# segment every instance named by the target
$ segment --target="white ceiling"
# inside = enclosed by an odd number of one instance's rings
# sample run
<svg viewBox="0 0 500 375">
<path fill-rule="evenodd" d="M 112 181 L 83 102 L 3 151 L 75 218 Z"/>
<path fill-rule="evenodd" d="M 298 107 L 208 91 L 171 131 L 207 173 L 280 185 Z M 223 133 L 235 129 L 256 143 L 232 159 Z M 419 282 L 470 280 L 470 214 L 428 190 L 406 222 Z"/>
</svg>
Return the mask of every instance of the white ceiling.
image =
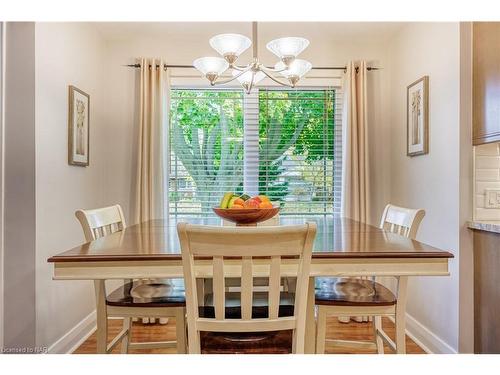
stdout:
<svg viewBox="0 0 500 375">
<path fill-rule="evenodd" d="M 353 42 L 371 40 L 384 40 L 390 37 L 400 29 L 404 23 L 398 22 L 258 22 L 259 38 L 272 39 L 284 36 L 301 36 L 307 38 L 312 42 L 316 39 L 335 41 L 348 41 Z M 178 37 L 183 39 L 200 38 L 206 39 L 220 33 L 240 33 L 251 37 L 251 22 L 236 22 L 232 23 L 226 22 L 98 22 L 93 24 L 107 41 L 119 41 L 135 39 L 157 39 Z"/>
</svg>

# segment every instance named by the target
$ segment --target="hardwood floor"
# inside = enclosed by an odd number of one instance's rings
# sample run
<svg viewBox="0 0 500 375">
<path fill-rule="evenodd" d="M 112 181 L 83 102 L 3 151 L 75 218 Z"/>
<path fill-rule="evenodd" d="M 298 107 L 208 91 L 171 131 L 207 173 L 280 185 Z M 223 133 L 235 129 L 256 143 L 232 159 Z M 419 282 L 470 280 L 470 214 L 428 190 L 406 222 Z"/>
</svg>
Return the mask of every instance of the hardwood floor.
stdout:
<svg viewBox="0 0 500 375">
<path fill-rule="evenodd" d="M 333 337 L 346 340 L 372 340 L 372 332 L 371 323 L 357 323 L 352 321 L 347 324 L 340 323 L 336 318 L 328 318 L 327 323 L 327 338 Z M 134 323 L 132 331 L 132 341 L 158 341 L 171 340 L 175 339 L 175 318 L 170 318 L 167 325 L 144 325 L 140 322 Z M 334 347 L 329 346 L 327 342 L 326 352 L 334 354 L 365 354 L 376 353 L 372 350 L 368 349 L 357 349 Z M 74 353 L 77 354 L 96 354 L 96 336 L 94 332 Z M 117 335 L 121 328 L 122 321 L 118 319 L 110 319 L 108 327 L 108 341 Z M 158 354 L 163 353 L 168 354 L 175 353 L 175 348 L 167 349 L 131 350 L 130 353 L 145 354 Z M 407 349 L 407 354 L 424 354 L 425 352 L 414 342 L 408 337 L 406 337 Z M 394 325 L 389 319 L 383 318 L 383 325 L 384 329 L 393 340 L 394 338 Z M 112 352 L 117 354 L 121 351 L 119 344 Z M 387 346 L 384 352 L 392 353 Z"/>
</svg>

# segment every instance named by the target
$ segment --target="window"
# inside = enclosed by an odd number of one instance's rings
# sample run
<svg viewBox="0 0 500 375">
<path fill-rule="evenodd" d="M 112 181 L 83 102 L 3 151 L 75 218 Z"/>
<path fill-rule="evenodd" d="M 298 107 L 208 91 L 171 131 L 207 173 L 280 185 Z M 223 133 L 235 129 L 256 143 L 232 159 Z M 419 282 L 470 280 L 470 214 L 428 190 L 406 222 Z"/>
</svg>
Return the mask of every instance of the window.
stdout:
<svg viewBox="0 0 500 375">
<path fill-rule="evenodd" d="M 253 194 L 264 193 L 282 205 L 282 214 L 332 214 L 340 210 L 341 141 L 340 112 L 341 100 L 338 90 L 329 89 L 289 90 L 265 89 L 260 88 L 247 95 L 240 90 L 178 89 L 172 90 L 170 135 L 171 147 L 169 197 L 171 214 L 212 214 L 211 206 L 217 205 L 224 191 L 247 192 Z"/>
</svg>

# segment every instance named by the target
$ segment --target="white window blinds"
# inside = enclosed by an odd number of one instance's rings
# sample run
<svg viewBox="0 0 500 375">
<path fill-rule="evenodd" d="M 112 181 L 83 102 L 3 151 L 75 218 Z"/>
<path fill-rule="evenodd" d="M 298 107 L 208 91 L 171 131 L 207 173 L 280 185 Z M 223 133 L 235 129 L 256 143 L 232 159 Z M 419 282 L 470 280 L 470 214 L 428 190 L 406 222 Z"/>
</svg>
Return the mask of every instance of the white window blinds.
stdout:
<svg viewBox="0 0 500 375">
<path fill-rule="evenodd" d="M 280 201 L 282 206 L 281 214 L 313 214 L 334 212 L 334 164 L 335 90 L 285 90 L 267 89 L 259 91 L 259 132 L 260 140 L 259 183 L 260 191 L 270 196 L 272 200 Z"/>
<path fill-rule="evenodd" d="M 242 186 L 243 178 L 243 118 L 242 114 L 243 100 L 243 94 L 241 90 L 201 90 L 187 89 L 179 90 L 173 89 L 171 95 L 170 138 L 170 157 L 169 206 L 170 214 L 204 214 L 213 215 L 212 207 L 218 205 L 220 198 L 225 191 L 235 191 Z"/>
<path fill-rule="evenodd" d="M 246 192 L 252 195 L 265 194 L 282 205 L 282 214 L 332 214 L 340 211 L 341 154 L 341 95 L 339 89 L 291 90 L 265 89 L 259 88 L 247 95 L 238 90 L 215 90 L 211 89 L 185 90 L 172 90 L 171 126 L 170 193 L 170 214 L 212 214 L 211 207 L 217 205 L 224 191 Z"/>
<path fill-rule="evenodd" d="M 342 128 L 343 130 L 342 121 L 343 97 L 343 91 L 339 88 L 335 88 L 334 93 L 334 143 L 333 180 L 333 207 L 334 213 L 340 213 L 341 205 L 342 172 Z"/>
</svg>

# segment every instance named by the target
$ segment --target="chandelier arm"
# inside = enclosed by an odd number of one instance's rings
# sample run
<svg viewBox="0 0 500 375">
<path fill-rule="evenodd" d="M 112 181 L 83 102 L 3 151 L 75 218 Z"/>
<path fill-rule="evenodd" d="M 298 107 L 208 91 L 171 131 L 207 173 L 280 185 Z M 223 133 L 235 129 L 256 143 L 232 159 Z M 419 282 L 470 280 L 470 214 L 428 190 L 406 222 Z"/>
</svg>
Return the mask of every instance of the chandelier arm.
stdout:
<svg viewBox="0 0 500 375">
<path fill-rule="evenodd" d="M 286 67 L 280 70 L 278 70 L 274 68 L 270 68 L 265 66 L 266 65 L 261 64 L 260 66 L 260 70 L 275 73 L 279 73 L 287 70 L 288 68 Z"/>
<path fill-rule="evenodd" d="M 244 71 L 248 70 L 249 67 L 251 67 L 251 64 L 247 64 L 246 66 L 240 66 L 233 64 L 231 64 L 230 67 L 231 68 L 235 70 L 241 71 L 246 70 Z"/>
<path fill-rule="evenodd" d="M 295 86 L 281 81 L 273 77 L 272 75 L 265 71 L 261 69 L 262 72 L 269 78 L 275 82 L 281 85 L 286 86 L 292 88 L 296 87 Z"/>
<path fill-rule="evenodd" d="M 240 71 L 240 73 L 233 77 L 223 81 L 218 81 L 220 82 L 215 81 L 212 85 L 212 86 L 225 84 L 231 82 L 236 79 L 238 78 L 245 73 L 250 70 L 251 67 L 249 67 L 242 71 Z"/>
</svg>

